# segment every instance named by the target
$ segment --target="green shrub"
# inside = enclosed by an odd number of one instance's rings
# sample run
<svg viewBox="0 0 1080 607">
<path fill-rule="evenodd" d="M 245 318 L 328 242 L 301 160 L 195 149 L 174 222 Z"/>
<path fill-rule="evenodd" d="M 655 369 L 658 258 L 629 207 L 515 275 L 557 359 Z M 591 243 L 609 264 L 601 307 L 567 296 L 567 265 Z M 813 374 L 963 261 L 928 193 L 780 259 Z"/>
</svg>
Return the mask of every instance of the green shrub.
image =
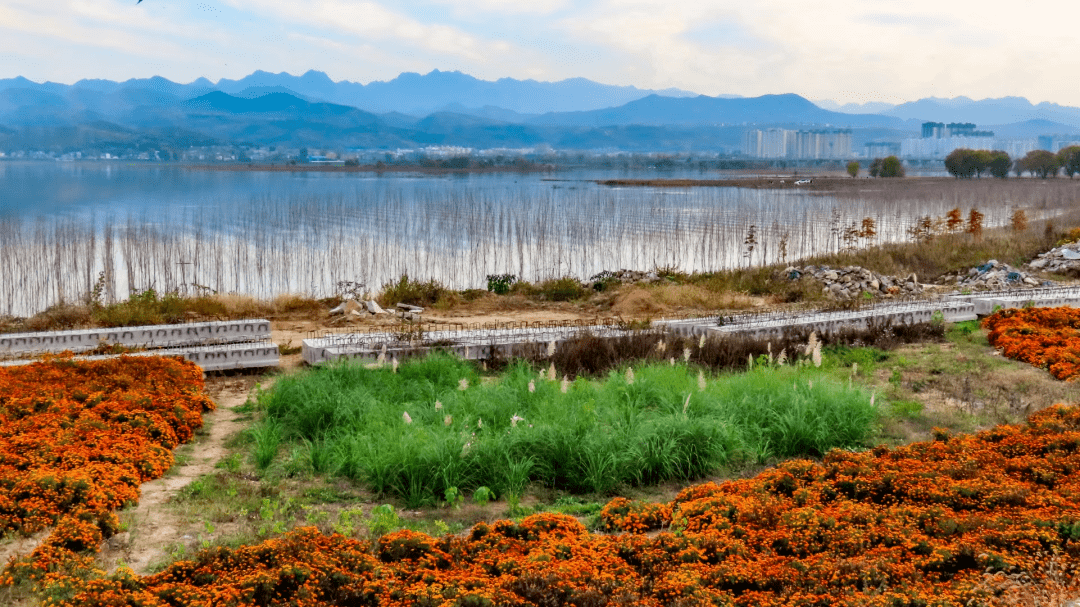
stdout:
<svg viewBox="0 0 1080 607">
<path fill-rule="evenodd" d="M 502 274 L 494 275 L 487 275 L 487 290 L 496 294 L 503 295 L 507 294 L 512 286 L 517 281 L 517 277 L 513 274 Z"/>
<path fill-rule="evenodd" d="M 419 306 L 430 306 L 435 304 L 441 299 L 447 296 L 452 292 L 435 279 L 430 279 L 426 282 L 411 279 L 405 272 L 396 282 L 392 281 L 385 284 L 377 299 L 381 306 L 391 306 L 398 303 L 404 303 Z"/>
<path fill-rule="evenodd" d="M 92 307 L 92 316 L 99 325 L 105 327 L 133 326 L 178 323 L 185 319 L 185 300 L 175 293 L 168 293 L 160 297 L 153 288 L 133 294 L 125 301 L 107 305 L 96 305 Z"/>
<path fill-rule="evenodd" d="M 571 301 L 583 298 L 587 295 L 588 291 L 577 279 L 569 276 L 565 276 L 560 278 L 547 280 L 538 285 L 538 295 L 541 299 L 549 301 Z"/>
</svg>

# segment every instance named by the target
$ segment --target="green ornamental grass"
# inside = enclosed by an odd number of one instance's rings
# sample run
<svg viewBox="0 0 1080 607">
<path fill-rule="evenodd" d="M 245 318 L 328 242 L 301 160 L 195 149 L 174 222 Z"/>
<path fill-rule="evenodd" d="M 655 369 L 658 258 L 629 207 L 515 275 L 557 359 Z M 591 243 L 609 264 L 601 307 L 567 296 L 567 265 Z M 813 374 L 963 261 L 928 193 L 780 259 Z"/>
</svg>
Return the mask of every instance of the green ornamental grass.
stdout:
<svg viewBox="0 0 1080 607">
<path fill-rule="evenodd" d="M 831 449 L 861 446 L 872 430 L 878 414 L 866 392 L 808 367 L 760 367 L 747 373 L 723 375 L 700 384 L 698 368 L 660 363 L 612 373 L 600 380 L 553 381 L 523 362 L 514 364 L 494 381 L 483 382 L 472 364 L 442 353 L 404 362 L 395 373 L 388 367 L 372 370 L 356 364 L 329 365 L 280 380 L 265 401 L 265 418 L 255 430 L 257 464 L 268 467 L 279 440 L 305 448 L 311 473 L 345 477 L 367 484 L 374 492 L 400 496 L 409 506 L 439 503 L 449 488 L 468 492 L 482 486 L 497 496 L 520 496 L 528 484 L 537 483 L 575 493 L 605 493 L 623 485 L 636 486 L 700 478 L 738 461 L 822 454 Z"/>
</svg>

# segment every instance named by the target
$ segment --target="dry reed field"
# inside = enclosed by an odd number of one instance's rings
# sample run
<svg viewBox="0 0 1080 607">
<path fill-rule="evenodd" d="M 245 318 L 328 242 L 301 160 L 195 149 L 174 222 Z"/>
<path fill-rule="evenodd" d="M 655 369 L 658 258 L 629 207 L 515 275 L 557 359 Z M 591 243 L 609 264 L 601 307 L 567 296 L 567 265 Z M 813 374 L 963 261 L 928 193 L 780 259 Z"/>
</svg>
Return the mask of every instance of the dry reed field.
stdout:
<svg viewBox="0 0 1080 607">
<path fill-rule="evenodd" d="M 323 298 L 339 293 L 341 284 L 361 285 L 372 291 L 407 272 L 418 279 L 435 279 L 454 289 L 483 287 L 486 275 L 510 273 L 530 282 L 567 275 L 584 279 L 603 270 L 673 268 L 695 273 L 755 267 L 908 240 L 908 229 L 925 216 L 938 217 L 957 207 L 965 215 L 977 207 L 987 227 L 1005 225 L 1013 211 L 1023 208 L 1033 223 L 1058 217 L 1072 208 L 1080 183 L 1062 179 L 958 180 L 933 178 L 821 180 L 808 189 L 760 189 L 721 187 L 603 187 L 584 182 L 538 187 L 533 176 L 528 186 L 409 188 L 403 185 L 352 194 L 306 195 L 293 191 L 255 196 L 226 195 L 215 205 L 155 209 L 154 214 L 97 217 L 59 216 L 33 219 L 9 217 L 0 221 L 0 314 L 28 315 L 58 302 L 75 301 L 98 288 L 103 301 L 115 301 L 149 289 L 184 294 L 235 293 L 267 299 L 288 292 Z M 854 234 L 868 217 L 875 224 L 874 235 Z"/>
</svg>

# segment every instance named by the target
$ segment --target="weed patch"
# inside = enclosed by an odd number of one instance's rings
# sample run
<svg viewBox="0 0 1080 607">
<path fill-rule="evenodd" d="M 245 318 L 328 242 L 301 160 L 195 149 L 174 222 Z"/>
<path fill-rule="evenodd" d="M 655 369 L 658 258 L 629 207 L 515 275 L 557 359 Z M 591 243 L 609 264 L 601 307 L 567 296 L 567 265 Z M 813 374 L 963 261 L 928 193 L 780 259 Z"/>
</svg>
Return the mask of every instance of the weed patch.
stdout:
<svg viewBox="0 0 1080 607">
<path fill-rule="evenodd" d="M 866 393 L 809 368 L 764 367 L 752 373 L 705 379 L 695 367 L 667 362 L 617 370 L 598 380 L 558 378 L 519 361 L 493 382 L 481 382 L 472 365 L 442 354 L 404 362 L 396 371 L 338 364 L 280 380 L 264 401 L 266 418 L 253 432 L 256 464 L 268 466 L 276 453 L 276 441 L 286 441 L 306 452 L 307 472 L 336 475 L 366 483 L 374 492 L 399 496 L 409 506 L 442 503 L 449 491 L 472 491 L 485 486 L 494 496 L 518 496 L 532 482 L 575 493 L 606 493 L 622 485 L 636 486 L 698 478 L 734 461 L 826 453 L 830 448 L 859 446 L 870 434 L 877 415 Z"/>
</svg>

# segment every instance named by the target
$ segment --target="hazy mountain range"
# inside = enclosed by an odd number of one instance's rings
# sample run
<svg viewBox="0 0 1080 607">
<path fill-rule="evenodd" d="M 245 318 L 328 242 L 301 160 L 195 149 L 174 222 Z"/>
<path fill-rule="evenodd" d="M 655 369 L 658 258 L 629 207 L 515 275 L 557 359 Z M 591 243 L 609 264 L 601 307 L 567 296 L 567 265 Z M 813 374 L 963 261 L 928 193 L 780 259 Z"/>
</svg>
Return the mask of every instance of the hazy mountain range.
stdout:
<svg viewBox="0 0 1080 607">
<path fill-rule="evenodd" d="M 509 79 L 485 82 L 462 73 L 435 71 L 425 75 L 405 73 L 390 81 L 362 84 L 346 81 L 335 82 L 322 72 L 311 71 L 299 76 L 258 71 L 242 79 L 212 82 L 204 78 L 183 85 L 160 77 L 124 81 L 84 80 L 72 84 L 36 83 L 21 77 L 0 80 L 0 147 L 74 147 L 99 143 L 170 147 L 231 143 L 390 148 L 444 144 L 474 147 L 525 147 L 545 143 L 557 148 L 652 150 L 736 149 L 747 126 L 778 126 L 806 128 L 844 127 L 856 129 L 856 139 L 911 136 L 923 121 L 974 122 L 1011 138 L 1080 131 L 1080 108 L 1009 98 L 980 100 L 930 98 L 894 106 L 880 103 L 840 105 L 826 100 L 815 104 L 796 94 L 710 97 L 676 89 L 652 90 L 601 84 L 581 78 L 552 82 Z"/>
</svg>

